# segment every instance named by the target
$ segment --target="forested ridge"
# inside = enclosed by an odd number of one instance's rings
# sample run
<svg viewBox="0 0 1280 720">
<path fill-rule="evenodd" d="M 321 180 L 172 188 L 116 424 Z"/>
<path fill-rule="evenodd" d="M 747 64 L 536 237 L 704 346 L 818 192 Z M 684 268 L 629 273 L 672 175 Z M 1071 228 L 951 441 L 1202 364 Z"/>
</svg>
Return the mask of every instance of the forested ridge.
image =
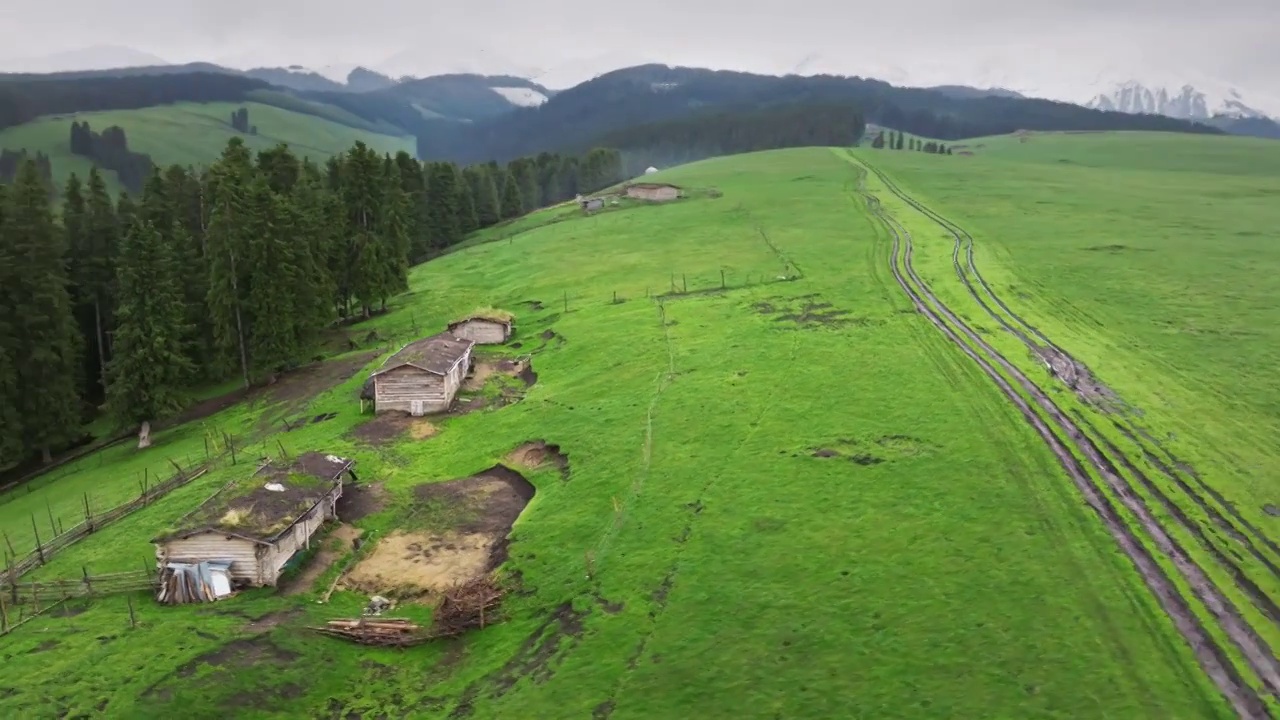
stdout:
<svg viewBox="0 0 1280 720">
<path fill-rule="evenodd" d="M 407 268 L 458 243 L 468 233 L 621 180 L 621 158 L 616 151 L 596 149 L 577 157 L 546 153 L 501 165 L 490 163 L 461 168 L 449 162 L 420 162 L 406 153 L 382 157 L 361 143 L 322 165 L 299 159 L 284 145 L 254 155 L 237 137 L 208 168 L 154 168 L 140 193 L 112 199 L 97 167 L 84 180 L 73 175 L 62 192 L 62 211 L 55 217 L 41 170 L 33 158 L 22 158 L 12 185 L 0 185 L 0 469 L 37 455 L 46 459 L 83 438 L 83 424 L 103 411 L 122 430 L 162 419 L 181 409 L 194 389 L 235 377 L 247 387 L 313 358 L 324 331 L 342 319 L 369 316 L 407 287 Z"/>
</svg>

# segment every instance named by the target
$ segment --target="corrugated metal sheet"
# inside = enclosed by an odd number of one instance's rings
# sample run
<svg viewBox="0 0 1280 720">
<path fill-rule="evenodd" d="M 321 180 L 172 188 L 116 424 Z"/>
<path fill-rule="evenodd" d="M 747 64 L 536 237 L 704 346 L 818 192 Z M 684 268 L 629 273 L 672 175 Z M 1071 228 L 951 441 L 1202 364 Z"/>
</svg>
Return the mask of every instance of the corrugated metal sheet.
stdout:
<svg viewBox="0 0 1280 720">
<path fill-rule="evenodd" d="M 257 544 L 242 538 L 228 537 L 224 535 L 207 532 L 180 539 L 176 539 L 157 545 L 157 557 L 162 566 L 168 562 L 189 563 L 198 563 L 203 561 L 224 559 L 231 561 L 230 574 L 233 579 L 253 584 L 260 584 L 260 567 Z"/>
</svg>

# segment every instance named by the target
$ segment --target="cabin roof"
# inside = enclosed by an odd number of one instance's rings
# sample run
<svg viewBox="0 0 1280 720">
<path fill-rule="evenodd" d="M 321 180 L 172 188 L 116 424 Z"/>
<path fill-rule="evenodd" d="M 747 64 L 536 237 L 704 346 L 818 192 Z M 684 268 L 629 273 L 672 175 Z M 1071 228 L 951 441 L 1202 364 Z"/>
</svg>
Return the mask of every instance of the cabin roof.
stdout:
<svg viewBox="0 0 1280 720">
<path fill-rule="evenodd" d="M 446 332 L 412 342 L 390 357 L 379 370 L 373 373 L 373 377 L 402 366 L 411 366 L 433 374 L 446 375 L 466 354 L 473 345 L 473 341 L 454 337 Z"/>
<path fill-rule="evenodd" d="M 680 190 L 679 186 L 668 183 L 658 183 L 645 182 L 641 183 L 632 183 L 626 186 L 629 190 L 631 188 L 640 189 L 655 189 L 670 188 Z"/>
<path fill-rule="evenodd" d="M 156 543 L 185 538 L 207 532 L 237 537 L 260 544 L 271 544 L 341 484 L 341 475 L 354 465 L 354 460 L 315 452 L 307 452 L 288 462 L 269 461 L 250 474 L 227 486 L 180 521 L 177 528 L 154 539 Z"/>
</svg>

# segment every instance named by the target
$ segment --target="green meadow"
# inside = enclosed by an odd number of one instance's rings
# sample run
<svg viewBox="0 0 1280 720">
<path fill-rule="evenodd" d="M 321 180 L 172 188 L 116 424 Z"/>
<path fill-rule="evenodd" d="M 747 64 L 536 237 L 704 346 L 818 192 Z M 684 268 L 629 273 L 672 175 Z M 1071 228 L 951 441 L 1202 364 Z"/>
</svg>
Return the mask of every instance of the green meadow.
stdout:
<svg viewBox="0 0 1280 720">
<path fill-rule="evenodd" d="M 414 496 L 419 486 L 478 474 L 530 439 L 560 445 L 572 469 L 522 469 L 537 491 L 512 530 L 502 622 L 462 637 L 404 650 L 366 648 L 310 633 L 305 627 L 358 614 L 368 595 L 341 590 L 320 604 L 342 561 L 293 596 L 257 589 L 211 605 L 168 607 L 134 594 L 135 628 L 124 596 L 75 601 L 0 638 L 0 710 L 7 716 L 609 718 L 1230 717 L 1231 712 L 1168 619 L 1040 440 L 978 368 L 914 311 L 889 272 L 890 239 L 853 192 L 857 173 L 843 150 L 811 148 L 720 158 L 665 171 L 657 178 L 703 192 L 669 205 L 624 206 L 586 217 L 560 207 L 475 238 L 468 247 L 417 267 L 390 313 L 343 330 L 365 347 L 325 362 L 306 393 L 266 391 L 194 423 L 166 430 L 141 454 L 128 444 L 88 457 L 47 482 L 0 497 L 0 528 L 16 537 L 44 507 L 70 516 L 86 491 L 127 500 L 143 470 L 158 472 L 166 455 L 203 455 L 208 434 L 241 437 L 237 465 L 219 455 L 207 476 L 73 546 L 27 578 L 48 579 L 139 568 L 154 552 L 148 541 L 264 455 L 315 450 L 354 457 L 362 481 L 382 488 L 382 506 L 354 523 L 375 540 L 435 521 Z M 1129 400 L 1169 427 L 1197 463 L 1215 452 L 1275 468 L 1263 425 L 1223 446 L 1212 445 L 1238 423 L 1267 422 L 1266 348 L 1265 279 L 1229 270 L 1267 257 L 1264 226 L 1267 179 L 1100 166 L 1029 159 L 994 138 L 974 157 L 857 151 L 974 232 L 985 272 Z M 538 379 L 508 404 L 433 421 L 437 432 L 372 439 L 357 397 L 367 373 L 398 347 L 481 305 L 515 312 L 516 336 L 486 356 L 529 356 Z M 1167 193 L 1202 182 L 1207 193 L 1237 191 L 1234 230 L 1219 227 L 1226 216 Z M 948 278 L 922 233 L 921 274 L 939 286 Z M 1243 475 L 1222 483 L 1241 499 L 1263 500 Z M 1213 242 L 1177 227 L 1194 217 L 1219 233 Z M 1209 330 L 1238 343 L 1234 350 L 1210 350 Z M 1075 139 L 1034 138 L 1060 144 L 1060 157 L 1075 157 Z M 407 604 L 395 614 L 425 620 L 428 609 Z M 337 414 L 289 431 L 284 421 Z M 505 381 L 494 377 L 480 394 L 493 397 Z M 1106 224 L 1073 217 L 1083 207 Z"/>
<path fill-rule="evenodd" d="M 73 121 L 87 122 L 97 132 L 113 125 L 124 127 L 130 150 L 151 155 L 154 162 L 162 167 L 174 164 L 189 166 L 206 166 L 220 155 L 231 137 L 241 137 L 254 152 L 268 149 L 280 143 L 287 143 L 297 155 L 319 161 L 347 150 L 358 140 L 381 153 L 415 152 L 414 138 L 395 136 L 359 129 L 340 122 L 257 102 L 239 103 L 211 103 L 181 103 L 131 110 L 87 112 L 47 117 L 0 131 L 0 148 L 43 152 L 50 156 L 56 185 L 61 188 L 73 171 L 83 179 L 92 167 L 91 159 L 70 153 L 70 126 Z M 230 125 L 230 114 L 241 107 L 248 108 L 250 124 L 257 126 L 257 135 L 239 134 Z M 114 192 L 120 189 L 112 171 L 104 174 Z"/>
</svg>

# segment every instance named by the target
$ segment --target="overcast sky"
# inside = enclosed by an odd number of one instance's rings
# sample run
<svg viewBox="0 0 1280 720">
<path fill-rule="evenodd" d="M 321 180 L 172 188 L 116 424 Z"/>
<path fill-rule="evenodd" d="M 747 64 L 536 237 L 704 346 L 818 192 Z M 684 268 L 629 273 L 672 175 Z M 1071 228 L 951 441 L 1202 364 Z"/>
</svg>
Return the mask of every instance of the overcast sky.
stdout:
<svg viewBox="0 0 1280 720">
<path fill-rule="evenodd" d="M 578 0 L 472 0 L 453 3 L 376 0 L 133 0 L 115 3 L 101 0 L 0 0 L 0 23 L 5 39 L 0 64 L 6 70 L 28 69 L 12 58 L 34 58 L 101 45 L 125 46 L 173 62 L 206 60 L 239 66 L 302 64 L 311 67 L 362 64 L 391 72 L 421 74 L 461 70 L 489 72 L 544 70 L 549 84 L 565 85 L 614 67 L 648 61 L 772 72 L 833 72 L 879 76 L 891 81 L 993 83 L 1060 91 L 1112 66 L 1111 74 L 1164 77 L 1197 74 L 1220 78 L 1265 95 L 1280 96 L 1280 0 L 1058 0 L 1040 3 L 1006 0 L 918 0 L 908 3 L 856 0 L 718 1 L 650 0 L 640 3 L 595 3 Z"/>
</svg>

